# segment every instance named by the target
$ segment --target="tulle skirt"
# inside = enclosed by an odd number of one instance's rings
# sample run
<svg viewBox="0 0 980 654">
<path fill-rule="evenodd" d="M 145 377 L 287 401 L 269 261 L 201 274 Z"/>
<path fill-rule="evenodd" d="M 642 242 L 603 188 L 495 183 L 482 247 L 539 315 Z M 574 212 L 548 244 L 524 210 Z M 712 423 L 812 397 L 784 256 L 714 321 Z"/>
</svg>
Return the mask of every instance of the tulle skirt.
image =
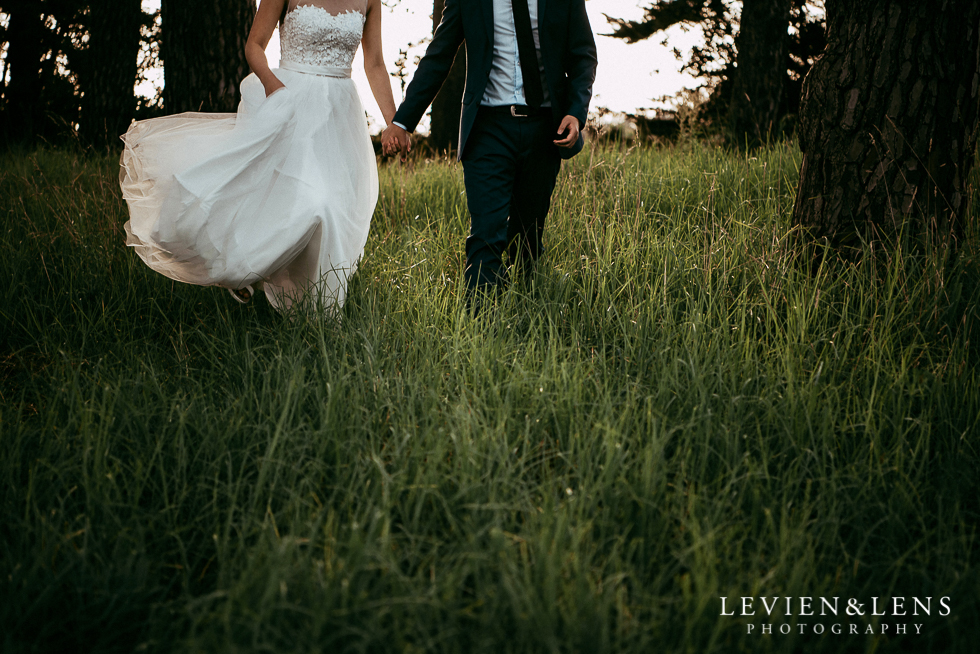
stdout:
<svg viewBox="0 0 980 654">
<path fill-rule="evenodd" d="M 377 167 L 363 109 L 352 80 L 279 69 L 274 72 L 287 87 L 266 97 L 262 83 L 252 74 L 241 83 L 242 100 L 236 114 L 187 113 L 134 122 L 124 137 L 120 182 L 131 216 L 125 227 L 128 243 L 150 268 L 177 281 L 237 289 L 262 281 L 266 296 L 275 308 L 287 308 L 308 293 L 316 293 L 321 306 L 338 307 L 345 301 L 347 281 L 362 255 L 378 193 Z"/>
</svg>

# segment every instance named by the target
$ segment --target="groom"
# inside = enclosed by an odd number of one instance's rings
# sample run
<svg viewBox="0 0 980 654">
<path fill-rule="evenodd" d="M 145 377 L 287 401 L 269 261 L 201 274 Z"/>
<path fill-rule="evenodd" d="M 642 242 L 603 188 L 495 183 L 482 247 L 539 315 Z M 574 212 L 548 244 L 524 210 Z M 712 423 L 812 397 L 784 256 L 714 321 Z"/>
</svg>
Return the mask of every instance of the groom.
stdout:
<svg viewBox="0 0 980 654">
<path fill-rule="evenodd" d="M 561 160 L 572 157 L 584 147 L 580 132 L 586 121 L 597 62 L 595 44 L 583 0 L 446 0 L 442 19 L 383 140 L 385 152 L 409 150 L 411 133 L 445 81 L 461 43 L 466 42 L 466 77 L 457 157 L 462 161 L 471 226 L 466 242 L 465 281 L 470 292 L 507 281 L 501 255 L 507 250 L 509 264 L 526 274 L 542 251 L 542 233 Z"/>
</svg>

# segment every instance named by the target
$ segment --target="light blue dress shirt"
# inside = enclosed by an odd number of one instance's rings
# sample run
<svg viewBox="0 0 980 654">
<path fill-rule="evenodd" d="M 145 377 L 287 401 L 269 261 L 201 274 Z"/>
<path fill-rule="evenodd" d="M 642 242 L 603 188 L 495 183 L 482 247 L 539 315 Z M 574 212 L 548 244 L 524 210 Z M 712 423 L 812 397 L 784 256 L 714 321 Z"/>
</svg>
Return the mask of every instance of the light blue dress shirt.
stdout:
<svg viewBox="0 0 980 654">
<path fill-rule="evenodd" d="M 487 86 L 480 104 L 489 106 L 524 105 L 526 101 L 512 4 L 512 0 L 493 0 L 494 25 L 492 66 Z M 527 0 L 533 37 L 536 49 L 540 52 L 540 40 L 538 30 L 538 0 Z M 544 73 L 540 55 L 538 61 L 544 99 L 542 106 L 550 106 L 547 87 L 544 81 Z"/>
</svg>

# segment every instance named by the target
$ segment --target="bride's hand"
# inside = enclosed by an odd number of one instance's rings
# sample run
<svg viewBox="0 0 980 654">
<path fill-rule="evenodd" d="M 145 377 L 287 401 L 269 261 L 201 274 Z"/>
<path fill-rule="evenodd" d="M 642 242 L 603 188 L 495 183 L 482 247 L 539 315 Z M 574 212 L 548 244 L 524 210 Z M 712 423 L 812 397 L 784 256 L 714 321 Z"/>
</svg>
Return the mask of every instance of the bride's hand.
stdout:
<svg viewBox="0 0 980 654">
<path fill-rule="evenodd" d="M 276 78 L 274 83 L 265 86 L 266 97 L 269 97 L 281 89 L 285 88 L 285 85 L 281 81 Z"/>
<path fill-rule="evenodd" d="M 402 160 L 405 160 L 407 152 L 411 151 L 411 137 L 406 131 L 396 125 L 391 124 L 382 132 L 382 151 L 384 155 L 392 155 L 399 151 L 402 153 Z"/>
<path fill-rule="evenodd" d="M 403 134 L 404 131 L 394 125 L 389 125 L 382 133 L 381 137 L 382 145 L 382 151 L 385 156 L 390 156 L 402 149 L 401 140 L 397 132 L 401 131 Z"/>
</svg>

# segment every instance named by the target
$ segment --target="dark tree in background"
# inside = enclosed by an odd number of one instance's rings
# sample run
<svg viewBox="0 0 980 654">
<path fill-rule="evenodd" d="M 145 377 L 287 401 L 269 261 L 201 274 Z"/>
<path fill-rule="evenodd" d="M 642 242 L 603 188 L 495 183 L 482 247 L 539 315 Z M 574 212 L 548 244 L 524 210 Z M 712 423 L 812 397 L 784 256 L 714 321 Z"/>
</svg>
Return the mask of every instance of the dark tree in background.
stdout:
<svg viewBox="0 0 980 654">
<path fill-rule="evenodd" d="M 163 0 L 161 29 L 152 29 L 157 16 L 143 13 L 140 0 L 0 0 L 0 10 L 8 16 L 8 26 L 0 30 L 0 45 L 5 45 L 0 80 L 10 78 L 7 84 L 0 83 L 0 145 L 40 139 L 51 142 L 79 137 L 84 144 L 113 144 L 136 115 L 160 111 L 159 105 L 139 105 L 134 88 L 143 69 L 154 64 L 155 40 L 161 40 L 160 54 L 165 56 L 165 109 L 170 113 L 192 110 L 235 111 L 238 99 L 238 84 L 249 72 L 244 56 L 244 46 L 255 11 L 255 0 Z"/>
<path fill-rule="evenodd" d="M 432 104 L 430 118 L 430 130 L 429 143 L 434 149 L 451 151 L 457 149 L 461 112 L 461 104 L 465 82 L 465 44 L 460 48 L 448 77 Z M 441 20 L 445 0 L 433 0 L 433 32 Z"/>
<path fill-rule="evenodd" d="M 8 28 L 4 34 L 8 49 L 4 62 L 4 79 L 9 73 L 9 83 L 3 88 L 3 111 L 5 132 L 11 131 L 14 124 L 22 125 L 27 131 L 34 132 L 33 118 L 35 101 L 41 95 L 41 70 L 45 44 L 45 29 L 40 0 L 21 0 L 17 3 L 5 1 L 0 8 L 10 16 Z"/>
<path fill-rule="evenodd" d="M 162 25 L 159 30 L 152 29 L 157 16 L 143 13 L 140 0 L 0 0 L 0 9 L 8 18 L 8 26 L 0 30 L 0 45 L 5 46 L 0 80 L 10 78 L 6 84 L 0 83 L 0 144 L 41 140 L 51 142 L 78 137 L 84 144 L 113 144 L 139 111 L 134 88 L 143 69 L 152 64 L 156 38 L 161 41 L 160 50 L 165 66 L 165 109 L 171 113 L 190 110 L 235 111 L 239 84 L 249 71 L 244 56 L 244 46 L 256 8 L 254 0 L 162 0 Z M 147 112 L 160 111 L 158 105 Z"/>
<path fill-rule="evenodd" d="M 140 0 L 0 0 L 0 8 L 8 17 L 8 27 L 0 31 L 0 41 L 7 47 L 2 66 L 4 75 L 9 74 L 9 84 L 0 86 L 0 135 L 3 143 L 29 142 L 39 139 L 52 143 L 80 137 L 83 143 L 99 145 L 114 142 L 133 117 L 136 109 L 135 85 L 138 80 L 143 27 L 152 25 L 155 16 L 142 13 Z"/>
<path fill-rule="evenodd" d="M 89 37 L 79 71 L 79 85 L 82 91 L 81 105 L 80 134 L 85 142 L 98 145 L 115 142 L 126 130 L 135 113 L 137 103 L 134 89 L 138 75 L 138 62 L 141 43 L 141 29 L 146 22 L 147 15 L 141 10 L 141 0 L 99 0 L 90 4 L 87 22 Z"/>
<path fill-rule="evenodd" d="M 235 112 L 239 99 L 239 82 L 250 73 L 243 49 L 257 8 L 254 0 L 162 0 L 162 22 L 161 55 L 165 71 L 164 105 L 169 114 L 187 111 Z"/>
<path fill-rule="evenodd" d="M 711 96 L 702 111 L 704 117 L 730 127 L 735 140 L 740 143 L 757 142 L 771 132 L 782 132 L 778 127 L 784 117 L 798 112 L 802 80 L 825 45 L 824 27 L 820 12 L 821 0 L 745 0 L 740 16 L 736 14 L 734 0 L 658 0 L 645 7 L 643 19 L 635 21 L 606 17 L 613 28 L 612 36 L 634 43 L 658 34 L 676 25 L 701 28 L 705 43 L 694 47 L 682 70 L 706 81 Z M 680 59 L 682 55 L 676 48 L 675 55 Z"/>
<path fill-rule="evenodd" d="M 969 197 L 966 181 L 976 159 L 977 132 L 980 121 L 980 3 L 975 0 L 827 0 L 828 47 L 805 81 L 799 137 L 804 156 L 793 220 L 815 237 L 825 237 L 841 248 L 858 247 L 862 239 L 894 235 L 903 223 L 919 234 L 924 228 L 961 236 Z"/>
<path fill-rule="evenodd" d="M 739 31 L 735 39 L 737 66 L 733 74 L 730 121 L 732 135 L 740 145 L 754 146 L 764 143 L 777 126 L 777 122 L 785 110 L 786 77 L 788 67 L 790 38 L 788 34 L 791 0 L 743 0 Z"/>
<path fill-rule="evenodd" d="M 689 60 L 684 63 L 683 70 L 697 77 L 718 78 L 726 77 L 735 59 L 733 39 L 737 27 L 731 12 L 731 0 L 658 0 L 644 8 L 644 18 L 634 21 L 605 16 L 614 29 L 610 36 L 622 39 L 631 44 L 654 36 L 676 25 L 700 28 L 704 35 L 704 42 L 693 47 Z M 674 53 L 680 59 L 682 54 L 675 48 Z"/>
</svg>

